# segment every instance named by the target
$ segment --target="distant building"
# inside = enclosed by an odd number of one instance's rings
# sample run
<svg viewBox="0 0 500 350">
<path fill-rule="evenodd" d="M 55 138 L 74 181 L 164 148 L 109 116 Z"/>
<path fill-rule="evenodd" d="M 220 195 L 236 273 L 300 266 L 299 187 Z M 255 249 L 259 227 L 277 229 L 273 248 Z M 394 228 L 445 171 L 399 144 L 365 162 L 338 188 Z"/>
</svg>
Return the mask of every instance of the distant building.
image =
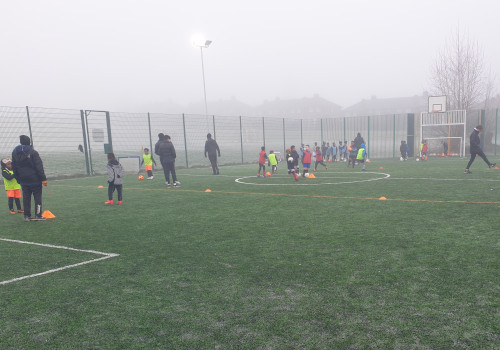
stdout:
<svg viewBox="0 0 500 350">
<path fill-rule="evenodd" d="M 425 93 L 420 96 L 416 95 L 411 97 L 383 98 L 377 98 L 374 96 L 368 100 L 364 99 L 358 103 L 344 109 L 343 112 L 346 117 L 359 116 L 367 116 L 384 115 L 395 114 L 418 113 L 427 111 L 428 107 L 428 95 Z"/>
</svg>

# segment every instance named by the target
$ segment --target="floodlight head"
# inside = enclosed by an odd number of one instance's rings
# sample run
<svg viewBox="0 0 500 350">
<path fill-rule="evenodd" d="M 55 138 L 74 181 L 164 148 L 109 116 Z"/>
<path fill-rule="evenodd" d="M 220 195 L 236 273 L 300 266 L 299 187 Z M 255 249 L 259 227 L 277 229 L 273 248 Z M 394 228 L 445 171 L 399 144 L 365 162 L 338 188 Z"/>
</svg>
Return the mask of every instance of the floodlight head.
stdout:
<svg viewBox="0 0 500 350">
<path fill-rule="evenodd" d="M 192 36 L 192 42 L 193 46 L 199 47 L 202 48 L 208 48 L 212 42 L 211 40 L 207 40 L 201 35 L 197 34 Z"/>
</svg>

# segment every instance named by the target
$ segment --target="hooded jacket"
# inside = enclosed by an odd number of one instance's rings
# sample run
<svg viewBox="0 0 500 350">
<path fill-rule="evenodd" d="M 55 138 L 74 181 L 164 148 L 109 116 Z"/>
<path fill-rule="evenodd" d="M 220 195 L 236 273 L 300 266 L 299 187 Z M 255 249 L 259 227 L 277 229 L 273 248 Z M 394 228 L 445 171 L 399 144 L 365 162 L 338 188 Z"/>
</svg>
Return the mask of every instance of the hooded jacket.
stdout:
<svg viewBox="0 0 500 350">
<path fill-rule="evenodd" d="M 12 154 L 12 171 L 14 172 L 14 176 L 20 185 L 34 185 L 41 184 L 42 181 L 46 181 L 46 176 L 44 172 L 43 163 L 37 151 L 35 151 L 31 145 L 18 145 L 14 150 Z"/>
<path fill-rule="evenodd" d="M 115 159 L 108 162 L 107 167 L 108 179 L 108 183 L 113 183 L 116 185 L 122 185 L 123 183 L 124 170 L 121 164 Z"/>
<path fill-rule="evenodd" d="M 478 130 L 474 128 L 474 129 L 470 136 L 470 153 L 472 154 L 476 154 L 480 152 L 481 152 L 480 141 L 479 132 Z"/>
<path fill-rule="evenodd" d="M 158 153 L 161 161 L 171 162 L 175 161 L 176 155 L 175 149 L 171 141 L 161 141 L 159 145 Z"/>
</svg>

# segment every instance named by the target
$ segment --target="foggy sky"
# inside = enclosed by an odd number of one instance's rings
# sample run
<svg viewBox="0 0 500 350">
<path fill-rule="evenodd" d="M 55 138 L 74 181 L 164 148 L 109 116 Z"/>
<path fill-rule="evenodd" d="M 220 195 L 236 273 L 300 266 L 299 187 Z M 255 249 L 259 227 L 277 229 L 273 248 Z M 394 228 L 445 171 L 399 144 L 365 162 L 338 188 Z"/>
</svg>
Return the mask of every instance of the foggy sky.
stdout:
<svg viewBox="0 0 500 350">
<path fill-rule="evenodd" d="M 344 107 L 374 95 L 380 98 L 411 96 L 429 89 L 430 68 L 440 47 L 459 25 L 483 47 L 486 62 L 496 74 L 500 74 L 500 54 L 499 35 L 500 2 L 495 0 L 457 1 L 448 0 L 394 1 L 385 0 L 335 1 L 258 0 L 250 1 L 84 0 L 44 0 L 14 1 L 0 0 L 0 105 L 103 109 L 115 111 L 143 111 L 166 112 L 169 105 L 197 103 L 203 100 L 200 50 L 192 46 L 191 40 L 193 33 L 200 33 L 214 42 L 204 52 L 207 95 L 210 111 L 210 101 L 234 98 L 254 106 L 266 100 L 310 97 L 317 94 Z"/>
</svg>

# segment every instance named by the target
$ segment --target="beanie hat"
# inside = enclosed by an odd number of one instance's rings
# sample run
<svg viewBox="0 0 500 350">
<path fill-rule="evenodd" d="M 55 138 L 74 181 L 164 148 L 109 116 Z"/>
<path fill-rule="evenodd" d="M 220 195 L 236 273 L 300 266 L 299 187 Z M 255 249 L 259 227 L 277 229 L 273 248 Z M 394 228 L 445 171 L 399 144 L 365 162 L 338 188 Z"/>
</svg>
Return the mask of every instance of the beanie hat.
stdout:
<svg viewBox="0 0 500 350">
<path fill-rule="evenodd" d="M 29 137 L 25 135 L 21 135 L 20 138 L 20 144 L 23 145 L 30 145 L 30 139 Z"/>
<path fill-rule="evenodd" d="M 211 133 L 208 133 L 207 136 L 207 138 L 211 138 L 212 134 L 211 136 Z"/>
</svg>

